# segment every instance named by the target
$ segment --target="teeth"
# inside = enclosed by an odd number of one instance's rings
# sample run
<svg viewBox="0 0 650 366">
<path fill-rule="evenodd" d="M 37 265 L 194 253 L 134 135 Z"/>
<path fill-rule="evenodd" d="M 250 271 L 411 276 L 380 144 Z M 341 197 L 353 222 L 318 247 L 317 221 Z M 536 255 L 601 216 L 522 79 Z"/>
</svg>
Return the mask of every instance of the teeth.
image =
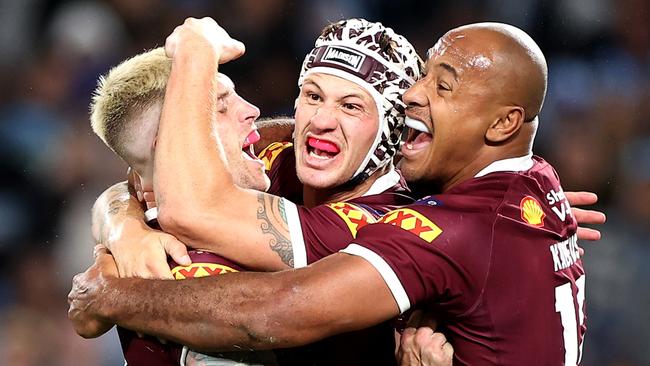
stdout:
<svg viewBox="0 0 650 366">
<path fill-rule="evenodd" d="M 431 133 L 428 127 L 422 121 L 414 119 L 409 117 L 405 117 L 405 122 L 406 126 L 415 130 L 430 134 Z"/>
<path fill-rule="evenodd" d="M 313 149 L 315 150 L 309 152 L 309 155 L 316 158 L 323 160 L 327 160 L 331 158 L 330 157 L 317 154 L 321 151 L 317 149 Z"/>
<path fill-rule="evenodd" d="M 407 143 L 406 146 L 407 149 L 412 150 L 413 148 L 413 144 L 411 143 Z"/>
</svg>

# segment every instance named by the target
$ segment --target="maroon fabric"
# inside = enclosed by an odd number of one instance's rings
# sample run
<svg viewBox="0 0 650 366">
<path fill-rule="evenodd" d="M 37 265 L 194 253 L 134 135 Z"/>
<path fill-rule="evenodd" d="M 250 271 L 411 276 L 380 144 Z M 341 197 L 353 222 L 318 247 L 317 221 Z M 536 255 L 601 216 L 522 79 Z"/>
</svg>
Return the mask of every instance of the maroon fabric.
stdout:
<svg viewBox="0 0 650 366">
<path fill-rule="evenodd" d="M 344 202 L 327 205 L 322 205 L 312 208 L 298 207 L 298 214 L 300 219 L 307 256 L 307 263 L 309 264 L 339 251 L 347 246 L 354 238 L 354 229 L 359 229 L 372 221 L 377 220 L 387 212 L 415 202 L 410 196 L 405 195 L 402 186 L 398 185 L 380 194 L 352 199 Z M 352 229 L 332 207 L 343 207 L 343 209 L 359 210 L 369 215 L 369 220 L 359 220 L 355 215 L 348 218 L 353 226 Z M 340 206 L 344 204 L 352 205 L 347 207 Z"/>
<path fill-rule="evenodd" d="M 172 342 L 163 345 L 157 338 L 149 336 L 139 337 L 135 332 L 118 326 L 117 328 L 121 346 L 126 361 L 129 366 L 143 366 L 156 365 L 167 366 L 179 366 L 182 346 Z M 243 270 L 239 265 L 218 255 L 204 251 L 190 250 L 188 253 L 194 264 L 203 263 L 214 263 L 226 266 L 236 271 Z M 173 260 L 169 259 L 170 269 L 178 266 Z M 213 274 L 218 274 L 218 271 Z"/>
<path fill-rule="evenodd" d="M 360 230 L 354 242 L 380 255 L 392 268 L 405 290 L 411 305 L 430 308 L 442 315 L 441 324 L 455 350 L 454 365 L 564 365 L 565 346 L 563 319 L 573 323 L 573 337 L 567 337 L 567 348 L 578 349 L 586 330 L 583 314 L 585 304 L 579 297 L 584 295 L 584 288 L 578 293 L 585 272 L 575 250 L 566 240 L 575 235 L 577 226 L 575 219 L 568 212 L 568 203 L 562 197 L 559 179 L 553 168 L 540 158 L 536 158 L 532 169 L 520 173 L 496 172 L 464 182 L 444 194 L 431 196 L 407 207 L 425 217 L 442 230 L 432 241 L 423 240 L 422 229 L 412 228 L 426 221 L 414 214 L 409 222 L 385 218 L 385 222 L 367 226 Z M 568 300 L 568 307 L 559 305 L 562 299 Z M 558 254 L 559 245 L 565 248 Z M 535 210 L 541 207 L 543 214 Z"/>
<path fill-rule="evenodd" d="M 297 204 L 302 204 L 303 200 L 302 184 L 297 177 L 294 150 L 294 146 L 285 147 L 277 146 L 284 149 L 273 159 L 270 169 L 266 171 L 271 183 L 270 187 L 267 191 L 267 193 L 286 198 L 286 199 Z M 273 153 L 267 150 L 265 151 L 270 155 Z"/>
</svg>

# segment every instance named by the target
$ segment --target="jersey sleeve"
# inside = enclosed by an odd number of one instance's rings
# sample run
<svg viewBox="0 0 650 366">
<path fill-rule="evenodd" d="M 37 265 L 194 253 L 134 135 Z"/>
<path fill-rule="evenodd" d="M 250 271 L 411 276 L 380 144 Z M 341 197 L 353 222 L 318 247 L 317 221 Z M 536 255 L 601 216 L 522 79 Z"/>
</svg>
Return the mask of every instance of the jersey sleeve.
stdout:
<svg viewBox="0 0 650 366">
<path fill-rule="evenodd" d="M 437 302 L 459 311 L 462 297 L 466 300 L 473 295 L 471 281 L 480 281 L 480 273 L 485 271 L 478 259 L 485 254 L 473 253 L 468 256 L 464 251 L 470 250 L 466 245 L 467 231 L 445 219 L 444 213 L 424 215 L 416 209 L 404 208 L 387 213 L 377 224 L 369 225 L 360 230 L 357 237 L 342 252 L 363 257 L 380 273 L 390 290 L 401 312 L 405 312 L 412 307 L 434 297 Z"/>
<path fill-rule="evenodd" d="M 258 155 L 265 165 L 266 173 L 270 180 L 271 184 L 267 192 L 274 195 L 286 198 L 292 202 L 298 203 L 302 202 L 302 185 L 297 176 L 296 171 L 294 151 L 293 144 L 289 142 L 274 142 L 261 151 Z"/>
<path fill-rule="evenodd" d="M 285 211 L 293 248 L 294 260 L 294 267 L 298 269 L 345 248 L 356 235 L 360 228 L 375 221 L 374 216 L 361 207 L 350 203 L 344 202 L 320 205 L 313 208 L 306 208 L 285 201 Z"/>
</svg>

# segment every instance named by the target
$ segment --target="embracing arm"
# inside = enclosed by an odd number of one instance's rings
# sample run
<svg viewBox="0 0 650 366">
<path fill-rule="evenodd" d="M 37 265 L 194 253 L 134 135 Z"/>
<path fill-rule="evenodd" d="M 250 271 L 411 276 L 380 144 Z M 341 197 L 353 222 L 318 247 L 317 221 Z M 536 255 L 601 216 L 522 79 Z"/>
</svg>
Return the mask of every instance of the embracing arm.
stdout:
<svg viewBox="0 0 650 366">
<path fill-rule="evenodd" d="M 237 56 L 226 55 L 229 51 L 220 46 L 216 46 L 204 37 L 197 36 L 206 26 L 219 27 L 212 21 L 190 19 L 167 39 L 166 50 L 172 54 L 172 67 L 164 101 L 155 154 L 154 187 L 159 213 L 158 220 L 164 231 L 193 246 L 215 252 L 252 269 L 269 270 L 285 269 L 291 266 L 293 258 L 291 243 L 284 210 L 285 201 L 277 197 L 237 187 L 228 169 L 246 168 L 239 165 L 227 167 L 225 156 L 237 156 L 241 159 L 241 142 L 233 143 L 238 137 L 220 139 L 220 134 L 232 134 L 232 130 L 237 128 L 233 121 L 217 120 L 216 96 L 221 92 L 217 83 L 218 65 Z M 231 38 L 222 35 L 220 42 L 234 42 Z"/>
<path fill-rule="evenodd" d="M 254 151 L 256 155 L 273 142 L 285 142 L 292 141 L 292 137 L 295 125 L 295 120 L 291 117 L 276 117 L 270 118 L 258 119 L 255 123 L 260 134 L 260 140 L 254 144 Z"/>
<path fill-rule="evenodd" d="M 120 277 L 172 278 L 167 261 L 167 253 L 178 263 L 186 265 L 191 263 L 185 246 L 173 236 L 151 228 L 144 222 L 144 212 L 141 204 L 130 192 L 130 188 L 127 182 L 121 182 L 115 184 L 104 191 L 98 198 L 92 208 L 92 232 L 95 243 L 105 245 L 112 253 L 118 266 Z"/>
<path fill-rule="evenodd" d="M 178 342 L 199 350 L 266 349 L 296 346 L 313 342 L 331 335 L 368 327 L 397 315 L 398 307 L 380 274 L 365 260 L 360 257 L 337 253 L 306 268 L 272 273 L 258 273 L 246 272 L 178 281 L 129 279 L 114 278 L 110 275 L 112 263 L 108 254 L 98 256 L 96 264 L 83 274 L 76 276 L 69 298 L 71 314 L 82 313 L 88 323 L 97 319 L 113 322 L 128 328 Z M 84 329 L 74 327 L 81 335 Z"/>
</svg>

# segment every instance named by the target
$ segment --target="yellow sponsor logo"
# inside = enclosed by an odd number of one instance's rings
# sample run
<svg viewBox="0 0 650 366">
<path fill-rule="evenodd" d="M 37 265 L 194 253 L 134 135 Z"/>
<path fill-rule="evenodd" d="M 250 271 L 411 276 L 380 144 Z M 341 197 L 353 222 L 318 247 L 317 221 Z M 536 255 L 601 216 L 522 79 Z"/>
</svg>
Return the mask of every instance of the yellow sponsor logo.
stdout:
<svg viewBox="0 0 650 366">
<path fill-rule="evenodd" d="M 530 196 L 525 196 L 520 203 L 521 214 L 521 218 L 527 223 L 533 226 L 540 227 L 544 227 L 544 222 L 545 214 L 541 206 L 538 201 L 534 198 Z"/>
<path fill-rule="evenodd" d="M 264 162 L 266 171 L 270 170 L 275 160 L 283 150 L 294 145 L 289 142 L 274 142 L 269 145 L 265 148 L 258 154 L 258 158 Z"/>
<path fill-rule="evenodd" d="M 340 202 L 326 205 L 339 215 L 341 217 L 348 227 L 353 237 L 356 237 L 358 230 L 368 224 L 373 223 L 376 221 L 373 216 L 358 206 L 344 202 Z"/>
<path fill-rule="evenodd" d="M 378 221 L 382 223 L 393 225 L 410 232 L 418 236 L 422 239 L 430 243 L 434 240 L 444 231 L 426 217 L 415 210 L 405 208 L 389 212 Z"/>
<path fill-rule="evenodd" d="M 227 266 L 221 264 L 211 263 L 193 263 L 187 266 L 178 266 L 174 267 L 171 271 L 174 278 L 178 280 L 182 279 L 204 277 L 208 276 L 224 274 L 225 273 L 238 272 L 238 271 Z"/>
</svg>

